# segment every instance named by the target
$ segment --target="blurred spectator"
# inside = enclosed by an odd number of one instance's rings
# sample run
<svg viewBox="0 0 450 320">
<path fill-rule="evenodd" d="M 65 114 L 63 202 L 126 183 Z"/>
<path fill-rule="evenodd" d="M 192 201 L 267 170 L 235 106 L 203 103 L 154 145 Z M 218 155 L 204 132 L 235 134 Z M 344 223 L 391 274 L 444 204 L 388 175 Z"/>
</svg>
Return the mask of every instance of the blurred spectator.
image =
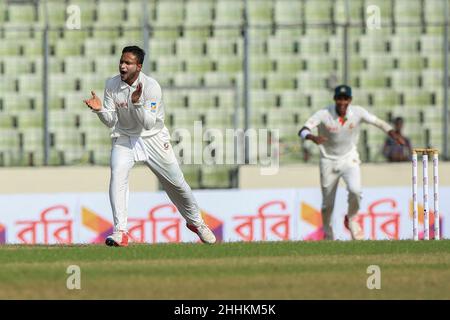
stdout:
<svg viewBox="0 0 450 320">
<path fill-rule="evenodd" d="M 396 162 L 407 161 L 411 160 L 412 150 L 410 141 L 407 137 L 403 136 L 402 131 L 401 133 L 403 127 L 404 121 L 402 117 L 396 117 L 393 122 L 395 132 L 404 138 L 406 144 L 404 145 L 397 144 L 391 137 L 387 137 L 384 144 L 383 149 L 383 154 L 389 162 Z"/>
</svg>

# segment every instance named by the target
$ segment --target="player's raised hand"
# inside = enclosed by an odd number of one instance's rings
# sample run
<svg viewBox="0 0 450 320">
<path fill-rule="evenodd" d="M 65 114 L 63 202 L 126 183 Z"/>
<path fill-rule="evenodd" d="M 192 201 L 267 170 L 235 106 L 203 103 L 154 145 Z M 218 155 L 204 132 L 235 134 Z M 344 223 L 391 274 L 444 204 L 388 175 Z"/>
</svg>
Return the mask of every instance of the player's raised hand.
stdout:
<svg viewBox="0 0 450 320">
<path fill-rule="evenodd" d="M 138 103 L 142 93 L 142 83 L 139 83 L 136 88 L 136 89 L 132 94 L 132 103 L 134 104 Z"/>
<path fill-rule="evenodd" d="M 320 145 L 329 140 L 327 139 L 329 138 L 327 138 L 323 136 L 317 136 L 311 135 L 311 137 L 309 139 L 313 141 L 315 144 Z"/>
<path fill-rule="evenodd" d="M 97 111 L 101 110 L 102 107 L 102 103 L 99 97 L 97 97 L 94 91 L 91 91 L 92 98 L 84 100 L 84 103 L 92 110 Z"/>
</svg>

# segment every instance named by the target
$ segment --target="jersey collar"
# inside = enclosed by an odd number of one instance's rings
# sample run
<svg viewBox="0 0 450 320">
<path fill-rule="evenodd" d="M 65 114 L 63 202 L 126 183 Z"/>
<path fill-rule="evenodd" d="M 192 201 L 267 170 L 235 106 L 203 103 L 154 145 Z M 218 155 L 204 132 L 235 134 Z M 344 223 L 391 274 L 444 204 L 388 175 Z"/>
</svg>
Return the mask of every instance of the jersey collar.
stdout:
<svg viewBox="0 0 450 320">
<path fill-rule="evenodd" d="M 120 89 L 123 90 L 127 88 L 136 89 L 137 85 L 140 81 L 142 77 L 142 72 L 140 72 L 138 77 L 132 85 L 130 87 L 126 82 L 122 81 L 121 80 Z"/>
</svg>

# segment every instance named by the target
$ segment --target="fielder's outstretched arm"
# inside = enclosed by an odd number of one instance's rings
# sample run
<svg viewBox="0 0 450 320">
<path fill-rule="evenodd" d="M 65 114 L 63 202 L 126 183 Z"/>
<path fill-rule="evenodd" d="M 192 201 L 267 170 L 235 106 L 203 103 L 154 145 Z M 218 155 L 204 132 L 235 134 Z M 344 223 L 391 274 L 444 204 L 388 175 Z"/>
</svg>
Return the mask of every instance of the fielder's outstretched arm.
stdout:
<svg viewBox="0 0 450 320">
<path fill-rule="evenodd" d="M 369 113 L 367 110 L 363 109 L 363 115 L 362 120 L 367 123 L 375 126 L 382 130 L 392 138 L 397 143 L 401 145 L 405 145 L 407 143 L 406 142 L 402 136 L 396 133 L 393 129 L 391 125 L 379 118 L 373 114 Z"/>
</svg>

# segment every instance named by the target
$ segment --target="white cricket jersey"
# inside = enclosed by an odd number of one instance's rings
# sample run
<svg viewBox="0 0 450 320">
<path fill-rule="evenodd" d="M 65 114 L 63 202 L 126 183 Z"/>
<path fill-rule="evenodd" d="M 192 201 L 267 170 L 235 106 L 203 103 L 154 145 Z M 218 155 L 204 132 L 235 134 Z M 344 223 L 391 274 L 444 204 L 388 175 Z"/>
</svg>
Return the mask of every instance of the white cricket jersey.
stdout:
<svg viewBox="0 0 450 320">
<path fill-rule="evenodd" d="M 311 130 L 318 127 L 318 134 L 327 138 L 327 141 L 320 145 L 321 157 L 332 159 L 339 159 L 357 150 L 360 128 L 360 124 L 364 122 L 374 125 L 387 133 L 392 128 L 389 124 L 370 113 L 362 107 L 353 105 L 349 105 L 344 119 L 340 118 L 336 111 L 335 105 L 331 105 L 314 113 L 306 122 L 304 126 Z"/>
<path fill-rule="evenodd" d="M 127 136 L 130 137 L 146 137 L 155 135 L 165 128 L 164 121 L 164 107 L 162 101 L 162 95 L 161 88 L 156 80 L 140 72 L 137 80 L 130 86 L 121 80 L 120 75 L 108 79 L 105 86 L 103 108 L 99 111 L 95 112 L 103 123 L 111 129 L 111 137 Z M 136 89 L 138 83 L 142 83 L 142 93 L 138 104 L 133 104 L 131 98 L 132 94 Z"/>
</svg>

